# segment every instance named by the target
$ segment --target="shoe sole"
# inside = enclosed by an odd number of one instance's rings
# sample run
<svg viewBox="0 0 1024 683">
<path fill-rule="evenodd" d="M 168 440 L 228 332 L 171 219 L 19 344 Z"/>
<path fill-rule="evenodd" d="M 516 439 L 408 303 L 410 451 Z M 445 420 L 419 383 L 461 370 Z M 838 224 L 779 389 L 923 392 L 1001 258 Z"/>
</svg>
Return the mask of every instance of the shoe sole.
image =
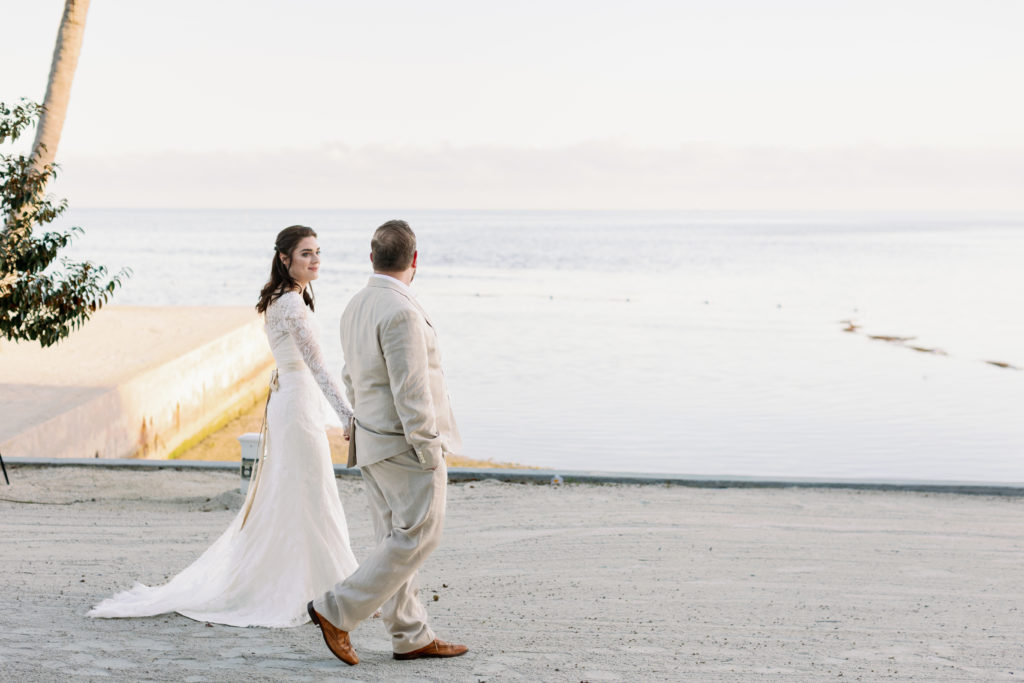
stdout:
<svg viewBox="0 0 1024 683">
<path fill-rule="evenodd" d="M 313 624 L 319 627 L 321 626 L 319 618 L 316 612 L 313 608 L 312 602 L 307 604 L 307 611 L 310 617 Z"/>
<path fill-rule="evenodd" d="M 452 654 L 424 653 L 423 654 L 401 653 L 393 653 L 393 658 L 397 660 L 413 660 L 421 658 L 449 658 L 461 656 L 467 653 L 468 649 L 460 653 Z"/>
</svg>

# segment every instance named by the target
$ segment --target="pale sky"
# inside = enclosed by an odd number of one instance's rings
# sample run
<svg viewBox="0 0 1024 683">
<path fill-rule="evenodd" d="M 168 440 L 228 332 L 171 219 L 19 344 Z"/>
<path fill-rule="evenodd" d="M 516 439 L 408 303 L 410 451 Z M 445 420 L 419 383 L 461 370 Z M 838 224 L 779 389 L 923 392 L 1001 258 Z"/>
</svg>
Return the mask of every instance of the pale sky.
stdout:
<svg viewBox="0 0 1024 683">
<path fill-rule="evenodd" d="M 93 0 L 58 158 L 64 173 L 57 189 L 77 206 L 433 208 L 921 209 L 1024 210 L 1024 3 L 1019 0 L 902 0 L 528 1 L 501 3 L 459 1 L 225 0 Z M 43 97 L 63 1 L 0 1 L 0 101 Z"/>
</svg>

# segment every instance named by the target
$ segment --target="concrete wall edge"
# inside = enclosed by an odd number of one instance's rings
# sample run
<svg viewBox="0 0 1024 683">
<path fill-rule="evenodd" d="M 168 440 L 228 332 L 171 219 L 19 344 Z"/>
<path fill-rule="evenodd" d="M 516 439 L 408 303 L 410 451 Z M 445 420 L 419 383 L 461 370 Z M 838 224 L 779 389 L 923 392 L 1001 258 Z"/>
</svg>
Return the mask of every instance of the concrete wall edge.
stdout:
<svg viewBox="0 0 1024 683">
<path fill-rule="evenodd" d="M 557 475 L 564 484 L 610 484 L 678 486 L 704 488 L 802 488 L 913 492 L 1024 497 L 1024 482 L 991 482 L 924 480 L 823 479 L 811 478 L 768 478 L 744 476 L 690 475 L 600 472 L 561 470 L 520 470 L 505 468 L 449 468 L 449 482 L 464 482 L 494 480 L 509 483 L 550 484 Z M 240 461 L 197 461 L 181 460 L 41 458 L 17 457 L 4 460 L 13 469 L 20 467 L 91 467 L 133 469 L 164 469 L 226 471 L 240 471 Z M 358 469 L 335 464 L 335 476 L 359 476 Z"/>
</svg>

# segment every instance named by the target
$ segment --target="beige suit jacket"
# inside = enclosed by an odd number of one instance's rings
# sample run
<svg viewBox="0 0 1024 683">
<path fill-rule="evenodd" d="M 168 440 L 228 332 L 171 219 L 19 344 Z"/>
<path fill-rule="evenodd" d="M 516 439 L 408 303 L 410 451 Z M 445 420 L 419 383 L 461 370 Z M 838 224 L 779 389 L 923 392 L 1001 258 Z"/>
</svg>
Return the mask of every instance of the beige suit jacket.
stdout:
<svg viewBox="0 0 1024 683">
<path fill-rule="evenodd" d="M 356 294 L 348 304 L 341 318 L 341 338 L 344 355 L 343 379 L 354 414 L 348 466 L 365 466 L 413 450 L 425 470 L 437 467 L 445 455 L 461 451 L 461 441 L 451 408 L 450 399 L 442 368 L 437 336 L 428 316 L 409 291 L 400 283 L 372 276 L 367 286 Z"/>
</svg>

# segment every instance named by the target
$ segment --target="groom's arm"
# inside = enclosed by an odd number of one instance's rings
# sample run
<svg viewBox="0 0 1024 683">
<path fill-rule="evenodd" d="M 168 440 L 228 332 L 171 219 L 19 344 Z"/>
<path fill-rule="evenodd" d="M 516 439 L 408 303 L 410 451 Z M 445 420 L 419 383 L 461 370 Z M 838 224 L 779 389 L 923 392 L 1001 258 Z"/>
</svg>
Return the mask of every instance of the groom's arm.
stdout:
<svg viewBox="0 0 1024 683">
<path fill-rule="evenodd" d="M 355 393 L 351 375 L 348 370 L 348 364 L 344 363 L 342 370 L 342 378 L 348 400 L 354 411 L 355 408 Z"/>
<path fill-rule="evenodd" d="M 395 405 L 406 439 L 414 449 L 421 464 L 428 469 L 434 469 L 444 460 L 429 381 L 429 364 L 426 335 L 430 332 L 420 313 L 412 310 L 402 310 L 383 325 L 380 339 Z"/>
</svg>

